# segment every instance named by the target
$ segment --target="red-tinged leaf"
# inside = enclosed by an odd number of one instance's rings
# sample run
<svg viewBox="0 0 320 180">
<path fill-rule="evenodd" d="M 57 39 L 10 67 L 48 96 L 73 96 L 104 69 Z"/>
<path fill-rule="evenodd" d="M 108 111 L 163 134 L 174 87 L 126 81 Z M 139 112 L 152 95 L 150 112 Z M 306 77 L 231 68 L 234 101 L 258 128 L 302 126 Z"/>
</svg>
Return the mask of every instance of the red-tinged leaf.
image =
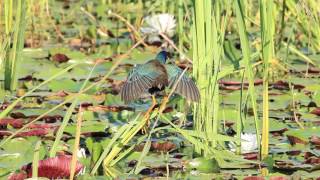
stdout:
<svg viewBox="0 0 320 180">
<path fill-rule="evenodd" d="M 32 124 L 27 127 L 31 129 L 35 129 L 39 128 L 40 130 L 40 128 L 47 129 L 53 129 L 59 126 L 56 125 L 48 124 Z"/>
<path fill-rule="evenodd" d="M 69 93 L 65 91 L 61 90 L 62 91 L 59 91 L 55 93 L 54 93 L 48 97 L 52 96 L 65 97 L 69 95 Z"/>
<path fill-rule="evenodd" d="M 119 112 L 125 110 L 129 111 L 133 111 L 134 109 L 130 107 L 126 106 L 107 106 L 99 105 L 97 106 L 91 106 L 87 108 L 89 111 L 98 112 Z"/>
<path fill-rule="evenodd" d="M 297 144 L 305 144 L 309 143 L 297 137 L 289 135 L 287 135 L 288 141 L 289 139 L 290 144 L 294 145 Z"/>
<path fill-rule="evenodd" d="M 64 54 L 58 53 L 54 55 L 51 57 L 51 60 L 56 62 L 61 63 L 67 62 L 70 58 Z"/>
<path fill-rule="evenodd" d="M 82 102 L 80 106 L 83 108 L 87 108 L 93 106 L 93 103 L 85 102 L 83 102 L 83 104 Z"/>
<path fill-rule="evenodd" d="M 41 137 L 47 135 L 50 131 L 47 129 L 31 129 L 33 130 L 29 130 L 24 132 L 19 133 L 14 137 L 22 137 L 35 136 L 39 136 Z M 13 132 L 7 131 L 0 131 L 0 137 L 12 135 L 10 134 L 13 134 Z"/>
<path fill-rule="evenodd" d="M 284 132 L 288 131 L 288 129 L 287 128 L 283 128 L 283 129 L 271 131 L 269 132 L 274 136 L 282 136 Z"/>
<path fill-rule="evenodd" d="M 227 86 L 221 85 L 219 88 L 219 89 L 224 90 L 239 90 L 242 88 L 239 86 Z M 244 89 L 246 89 L 245 87 Z"/>
<path fill-rule="evenodd" d="M 279 80 L 281 81 L 278 81 L 272 84 L 272 85 L 274 89 L 283 90 L 289 90 L 289 84 L 286 82 Z"/>
<path fill-rule="evenodd" d="M 24 121 L 21 119 L 20 119 L 4 118 L 2 119 L 0 119 L 0 130 L 2 125 L 2 127 L 6 127 L 8 125 L 9 125 L 15 128 L 20 128 L 24 125 Z M 7 128 L 3 128 L 5 129 Z"/>
<path fill-rule="evenodd" d="M 151 142 L 151 149 L 152 151 L 163 152 L 168 152 L 176 148 L 176 145 L 174 143 L 167 141 L 163 142 Z M 136 151 L 142 151 L 144 147 L 145 144 L 143 142 L 142 144 L 136 145 L 135 148 Z"/>
<path fill-rule="evenodd" d="M 0 104 L 0 110 L 5 110 L 10 104 L 11 103 L 4 102 Z M 22 105 L 17 105 L 13 108 L 15 109 L 19 109 L 21 106 Z"/>
<path fill-rule="evenodd" d="M 305 73 L 308 72 L 306 73 L 316 74 L 320 73 L 320 69 L 314 67 L 310 67 L 310 69 L 309 67 L 307 71 L 301 71 L 303 72 L 301 73 Z"/>
<path fill-rule="evenodd" d="M 39 137 L 47 135 L 49 132 L 49 130 L 47 129 L 32 129 L 34 130 L 30 130 L 25 132 L 18 133 L 15 137 L 20 137 L 35 136 L 41 136 Z"/>
<path fill-rule="evenodd" d="M 3 118 L 5 119 L 0 119 L 0 129 L 7 129 L 5 128 L 9 125 L 13 127 L 14 128 L 18 129 L 22 127 L 27 123 L 30 121 L 25 121 L 22 119 L 17 119 L 7 118 Z M 57 125 L 47 124 L 32 124 L 27 127 L 30 129 L 52 129 L 57 127 Z"/>
<path fill-rule="evenodd" d="M 10 136 L 12 133 L 8 131 L 0 131 L 0 137 L 6 136 Z"/>
<path fill-rule="evenodd" d="M 45 116 L 42 118 L 40 119 L 43 121 L 47 123 L 54 123 L 58 121 L 62 121 L 63 119 L 64 118 L 60 115 L 54 115 L 50 116 Z"/>
<path fill-rule="evenodd" d="M 244 159 L 251 160 L 257 160 L 259 155 L 258 152 L 250 152 L 252 153 L 247 153 L 243 154 L 244 158 Z"/>
<path fill-rule="evenodd" d="M 320 137 L 318 136 L 313 135 L 312 137 L 311 135 L 310 142 L 315 145 L 320 145 Z"/>
<path fill-rule="evenodd" d="M 320 108 L 316 108 L 312 110 L 311 113 L 316 115 L 319 116 L 320 116 Z"/>
<path fill-rule="evenodd" d="M 28 117 L 24 114 L 20 112 L 12 112 L 11 114 L 10 112 L 10 117 L 15 118 L 13 119 L 18 119 L 23 118 L 23 119 Z"/>
<path fill-rule="evenodd" d="M 37 80 L 35 79 L 34 79 L 32 75 L 27 75 L 24 77 L 18 79 L 24 81 L 28 81 Z"/>
<path fill-rule="evenodd" d="M 41 118 L 40 119 L 40 120 L 45 122 L 48 123 L 54 123 L 58 121 L 62 121 L 63 117 L 60 115 L 49 115 L 45 116 Z M 35 118 L 39 117 L 39 115 L 31 115 L 27 117 L 31 119 L 37 119 Z"/>
<path fill-rule="evenodd" d="M 264 180 L 264 178 L 263 177 L 255 176 L 249 176 L 242 179 L 245 180 Z"/>
<path fill-rule="evenodd" d="M 225 126 L 229 127 L 229 128 L 234 125 L 234 121 L 233 123 L 230 119 L 230 121 L 228 120 L 225 121 Z"/>
<path fill-rule="evenodd" d="M 176 148 L 176 145 L 174 143 L 167 141 L 165 142 L 152 142 L 151 147 L 152 150 L 163 152 L 168 152 Z"/>
<path fill-rule="evenodd" d="M 70 168 L 72 156 L 70 155 L 59 155 L 59 156 L 42 160 L 39 161 L 38 172 L 38 176 L 41 177 L 45 177 L 50 179 L 54 179 L 69 178 L 70 174 Z M 32 164 L 28 164 L 28 165 L 22 167 L 22 171 L 23 170 L 27 172 L 29 178 L 32 177 Z M 84 167 L 80 162 L 76 162 L 75 174 L 78 174 Z"/>
<path fill-rule="evenodd" d="M 285 93 L 275 92 L 269 92 L 269 95 L 272 96 L 279 96 L 284 94 Z"/>
<path fill-rule="evenodd" d="M 173 111 L 175 109 L 172 107 L 166 107 L 163 111 L 163 113 L 169 113 Z"/>
<path fill-rule="evenodd" d="M 99 138 L 103 137 L 107 137 L 111 135 L 106 132 L 84 132 L 80 134 L 86 137 L 101 137 Z"/>
<path fill-rule="evenodd" d="M 276 160 L 274 164 L 275 167 L 282 169 L 292 169 L 294 165 L 293 166 L 292 162 L 283 161 L 279 160 Z"/>
<path fill-rule="evenodd" d="M 305 162 L 306 164 L 310 164 L 315 165 L 315 164 L 320 165 L 320 158 L 319 157 L 311 156 L 313 157 L 309 157 Z"/>
<path fill-rule="evenodd" d="M 301 90 L 305 88 L 305 86 L 300 84 L 293 84 L 293 88 L 299 90 Z"/>
<path fill-rule="evenodd" d="M 11 174 L 8 178 L 8 180 L 23 180 L 28 178 L 27 174 L 24 172 L 18 172 L 20 173 L 15 173 Z"/>
<path fill-rule="evenodd" d="M 301 150 L 290 150 L 292 151 L 288 151 L 285 153 L 292 156 L 296 156 L 300 154 L 301 152 Z"/>
<path fill-rule="evenodd" d="M 309 152 L 305 152 L 304 156 L 305 160 L 309 159 L 310 157 L 315 156 L 313 153 Z"/>
<path fill-rule="evenodd" d="M 222 84 L 227 86 L 234 85 L 241 86 L 242 82 L 240 81 L 230 81 L 223 80 L 219 81 L 219 84 Z M 263 80 L 261 79 L 256 80 L 254 81 L 254 85 L 259 85 L 263 84 Z M 248 82 L 244 82 L 243 85 L 248 86 L 249 84 Z"/>
<path fill-rule="evenodd" d="M 273 176 L 268 179 L 270 180 L 289 180 L 289 178 L 282 176 Z"/>
<path fill-rule="evenodd" d="M 289 90 L 290 86 L 289 88 L 289 83 L 281 80 L 280 80 L 276 82 L 272 84 L 272 85 L 274 89 L 285 90 Z M 300 90 L 305 88 L 305 86 L 298 84 L 293 84 L 292 82 L 291 86 L 292 85 L 294 89 Z"/>
</svg>

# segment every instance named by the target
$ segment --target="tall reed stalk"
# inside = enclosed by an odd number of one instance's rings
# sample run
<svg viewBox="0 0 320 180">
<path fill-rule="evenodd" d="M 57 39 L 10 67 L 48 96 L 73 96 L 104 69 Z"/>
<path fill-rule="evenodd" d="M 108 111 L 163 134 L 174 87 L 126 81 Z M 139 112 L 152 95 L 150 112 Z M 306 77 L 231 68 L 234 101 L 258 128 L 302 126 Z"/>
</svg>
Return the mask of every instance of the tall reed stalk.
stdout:
<svg viewBox="0 0 320 180">
<path fill-rule="evenodd" d="M 275 25 L 273 13 L 273 1 L 265 0 L 260 0 L 260 15 L 261 37 L 262 49 L 263 71 L 263 111 L 262 136 L 261 155 L 261 159 L 265 159 L 268 155 L 269 145 L 269 98 L 268 96 L 269 92 L 268 88 L 269 82 L 268 84 L 269 76 L 269 62 L 272 60 L 274 52 L 274 40 L 273 40 Z"/>
<path fill-rule="evenodd" d="M 230 1 L 221 1 L 201 0 L 194 0 L 193 3 L 194 7 L 193 26 L 192 28 L 193 32 L 193 74 L 196 79 L 200 91 L 201 99 L 199 104 L 195 105 L 194 114 L 194 127 L 197 132 L 206 134 L 206 138 L 203 143 L 213 148 L 216 147 L 217 143 L 218 131 L 220 123 L 218 119 L 219 103 L 219 97 L 218 76 L 220 69 L 220 63 L 223 56 L 223 51 L 224 37 L 226 25 L 226 17 L 222 12 L 224 11 L 229 12 L 230 8 Z M 208 152 L 202 152 L 204 155 L 208 155 Z M 196 151 L 201 152 L 196 146 Z"/>
<path fill-rule="evenodd" d="M 180 51 L 183 51 L 183 43 L 184 27 L 183 29 L 184 21 L 183 23 L 184 19 L 183 6 L 183 0 L 178 0 L 178 27 L 179 42 L 178 43 Z"/>
<path fill-rule="evenodd" d="M 254 73 L 252 68 L 251 57 L 251 53 L 247 31 L 245 20 L 245 14 L 244 9 L 247 7 L 243 4 L 240 3 L 243 1 L 237 0 L 234 4 L 234 8 L 236 13 L 236 17 L 238 26 L 239 33 L 243 56 L 243 59 L 245 63 L 245 73 L 247 78 L 249 82 L 249 93 L 252 106 L 255 124 L 257 139 L 257 143 L 260 144 L 260 130 L 258 120 L 256 96 L 256 93 L 254 87 Z M 237 132 L 239 137 L 240 132 Z M 237 126 L 241 126 L 238 124 L 237 122 Z"/>
<path fill-rule="evenodd" d="M 12 47 L 6 49 L 4 61 L 5 72 L 4 70 L 5 79 L 4 86 L 6 90 L 13 90 L 16 88 L 17 80 L 16 73 L 17 65 L 21 57 L 21 52 L 23 48 L 24 42 L 25 21 L 26 11 L 26 5 L 25 1 L 21 1 L 19 0 L 15 1 L 11 0 L 5 0 L 4 4 L 5 26 L 5 36 L 8 42 Z"/>
</svg>

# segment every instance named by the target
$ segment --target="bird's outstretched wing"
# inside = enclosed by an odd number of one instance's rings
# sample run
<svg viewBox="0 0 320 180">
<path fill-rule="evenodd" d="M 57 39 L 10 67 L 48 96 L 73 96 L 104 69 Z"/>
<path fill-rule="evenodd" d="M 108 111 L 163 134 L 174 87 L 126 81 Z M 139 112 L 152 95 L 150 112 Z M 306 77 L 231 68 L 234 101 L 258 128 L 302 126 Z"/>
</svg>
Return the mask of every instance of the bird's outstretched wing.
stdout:
<svg viewBox="0 0 320 180">
<path fill-rule="evenodd" d="M 187 99 L 193 101 L 198 102 L 200 98 L 200 94 L 198 89 L 196 85 L 193 80 L 189 78 L 186 74 L 183 74 L 183 75 L 180 80 L 177 84 L 176 88 L 174 92 L 179 94 L 183 96 Z M 169 84 L 169 88 L 173 88 L 174 84 L 178 81 L 180 76 L 183 71 L 183 70 L 178 67 L 173 65 L 168 64 L 166 65 L 165 66 L 168 74 Z"/>
<path fill-rule="evenodd" d="M 154 61 L 149 61 L 149 63 L 138 65 L 135 66 L 128 75 L 127 81 L 125 82 L 120 91 L 121 99 L 126 103 L 127 103 L 140 97 L 143 93 L 147 92 L 149 88 L 157 86 L 163 82 L 159 82 L 159 77 L 165 76 L 166 81 L 167 83 L 167 75 L 163 66 L 162 67 L 163 69 L 155 67 L 155 63 L 159 63 Z"/>
</svg>

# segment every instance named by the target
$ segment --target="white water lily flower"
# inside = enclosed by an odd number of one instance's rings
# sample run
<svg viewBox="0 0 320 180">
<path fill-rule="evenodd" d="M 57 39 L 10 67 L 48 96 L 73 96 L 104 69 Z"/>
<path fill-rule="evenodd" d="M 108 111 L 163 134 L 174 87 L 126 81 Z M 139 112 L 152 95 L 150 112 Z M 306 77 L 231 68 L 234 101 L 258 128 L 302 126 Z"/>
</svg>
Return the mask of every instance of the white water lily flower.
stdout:
<svg viewBox="0 0 320 180">
<path fill-rule="evenodd" d="M 77 153 L 77 157 L 80 158 L 86 158 L 86 153 L 84 148 L 79 148 L 81 149 L 78 149 Z"/>
<path fill-rule="evenodd" d="M 158 14 L 150 16 L 145 17 L 144 20 L 147 25 L 146 27 L 143 27 L 140 29 L 143 35 L 148 35 L 148 41 L 154 42 L 156 41 L 160 41 L 159 34 L 162 33 L 168 36 L 168 37 L 172 37 L 174 34 L 175 33 L 176 21 L 173 15 L 166 13 L 162 13 L 164 14 Z"/>
<path fill-rule="evenodd" d="M 256 138 L 256 134 L 252 133 L 242 133 L 241 136 L 241 153 L 248 153 L 253 152 L 258 149 L 258 144 Z M 230 141 L 229 146 L 231 151 L 235 151 L 236 145 L 235 143 L 231 142 Z"/>
</svg>

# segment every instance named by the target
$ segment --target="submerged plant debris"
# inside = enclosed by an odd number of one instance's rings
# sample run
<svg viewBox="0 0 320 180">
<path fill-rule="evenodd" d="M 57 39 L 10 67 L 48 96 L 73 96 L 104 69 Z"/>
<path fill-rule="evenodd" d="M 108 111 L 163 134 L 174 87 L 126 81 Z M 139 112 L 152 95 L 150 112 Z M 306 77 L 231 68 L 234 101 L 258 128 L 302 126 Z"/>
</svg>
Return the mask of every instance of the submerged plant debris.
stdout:
<svg viewBox="0 0 320 180">
<path fill-rule="evenodd" d="M 256 126 L 254 122 L 252 105 L 249 101 L 249 83 L 244 77 L 244 65 L 240 41 L 234 14 L 229 17 L 225 38 L 224 57 L 220 68 L 224 73 L 218 81 L 220 108 L 217 116 L 220 123 L 219 132 L 226 139 L 219 139 L 218 149 L 213 149 L 209 156 L 202 156 L 196 152 L 195 148 L 205 148 L 208 144 L 198 144 L 205 135 L 194 130 L 192 105 L 179 95 L 173 94 L 162 113 L 151 114 L 150 124 L 145 131 L 141 126 L 142 118 L 151 104 L 151 98 L 147 96 L 128 104 L 121 101 L 119 93 L 128 73 L 135 64 L 141 64 L 153 58 L 163 47 L 171 53 L 170 61 L 192 76 L 192 17 L 192 1 L 182 1 L 181 7 L 174 1 L 134 1 L 70 1 L 66 0 L 52 1 L 28 1 L 24 49 L 17 73 L 18 85 L 15 91 L 6 91 L 0 88 L 0 113 L 6 115 L 0 119 L 0 179 L 18 180 L 32 178 L 34 162 L 38 162 L 37 176 L 50 179 L 69 178 L 73 154 L 75 158 L 75 175 L 77 179 L 104 179 L 108 177 L 123 179 L 160 178 L 186 179 L 190 178 L 209 179 L 290 179 L 294 178 L 309 179 L 320 178 L 320 48 L 310 48 L 308 29 L 302 23 L 306 20 L 297 21 L 291 4 L 299 1 L 288 0 L 284 17 L 286 26 L 280 28 L 281 21 L 277 22 L 276 33 L 276 59 L 270 63 L 269 92 L 269 157 L 260 161 L 259 145 L 256 139 Z M 263 79 L 261 61 L 261 56 L 252 54 L 252 62 L 255 75 L 254 86 L 256 91 L 259 125 L 261 129 Z M 248 35 L 253 44 L 251 48 L 255 51 L 260 48 L 259 15 L 254 0 L 248 10 Z M 237 125 L 240 117 L 243 127 L 240 138 L 242 145 L 237 142 Z M 153 112 L 157 112 L 160 108 L 163 96 L 159 95 Z M 275 2 L 275 10 L 282 10 L 283 1 Z M 77 132 L 80 136 L 79 147 L 74 151 Z M 268 168 L 268 177 L 262 177 L 261 168 Z M 4 82 L 4 68 L 0 69 L 0 83 Z M 6 114 L 5 110 L 13 104 L 12 110 Z M 199 90 L 207 85 L 198 84 Z M 81 130 L 77 125 L 81 120 Z M 19 97 L 23 97 L 21 101 L 16 101 Z M 179 7 L 183 13 L 179 15 Z M 161 27 L 167 23 L 169 27 Z M 5 31 L 0 26 L 0 32 Z"/>
</svg>

